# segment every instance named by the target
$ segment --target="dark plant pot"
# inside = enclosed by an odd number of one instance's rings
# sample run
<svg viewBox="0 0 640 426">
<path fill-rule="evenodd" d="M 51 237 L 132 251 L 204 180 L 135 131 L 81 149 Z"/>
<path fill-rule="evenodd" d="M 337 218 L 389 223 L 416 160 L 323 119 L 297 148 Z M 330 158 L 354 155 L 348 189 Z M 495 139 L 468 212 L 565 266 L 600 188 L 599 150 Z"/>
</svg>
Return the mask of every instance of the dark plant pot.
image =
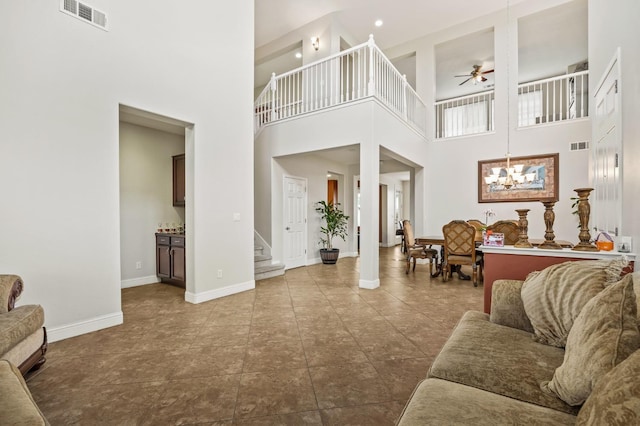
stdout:
<svg viewBox="0 0 640 426">
<path fill-rule="evenodd" d="M 339 255 L 339 249 L 335 248 L 331 249 L 327 249 L 323 248 L 324 249 L 320 249 L 320 256 L 322 260 L 323 264 L 334 264 L 337 262 Z"/>
</svg>

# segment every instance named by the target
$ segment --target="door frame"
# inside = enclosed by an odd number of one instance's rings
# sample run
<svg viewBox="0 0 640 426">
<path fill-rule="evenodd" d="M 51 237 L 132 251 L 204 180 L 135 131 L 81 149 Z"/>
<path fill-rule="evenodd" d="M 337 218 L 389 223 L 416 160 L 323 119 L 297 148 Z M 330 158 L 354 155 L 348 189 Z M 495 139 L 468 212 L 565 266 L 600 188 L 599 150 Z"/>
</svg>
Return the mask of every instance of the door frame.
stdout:
<svg viewBox="0 0 640 426">
<path fill-rule="evenodd" d="M 285 270 L 299 267 L 306 266 L 308 259 L 308 189 L 308 179 L 303 177 L 288 175 L 283 175 L 282 186 L 283 189 L 282 204 L 282 261 L 285 266 Z M 287 263 L 286 252 L 287 254 L 287 247 L 285 247 L 287 240 L 286 206 L 287 198 L 287 180 L 289 179 L 298 180 L 303 182 L 305 187 L 303 204 L 305 217 L 304 216 L 303 235 L 303 245 L 305 253 L 302 260 L 292 265 Z"/>
<path fill-rule="evenodd" d="M 615 205 L 615 225 L 613 230 L 599 229 L 599 225 L 602 225 L 601 220 L 598 216 L 599 209 L 597 196 L 592 198 L 591 203 L 594 204 L 592 210 L 594 214 L 592 227 L 598 227 L 598 231 L 602 230 L 613 233 L 616 237 L 624 234 L 622 227 L 623 183 L 623 162 L 622 124 L 621 77 L 621 49 L 618 47 L 609 63 L 605 68 L 598 82 L 595 86 L 593 97 L 594 101 L 593 126 L 593 136 L 598 138 L 600 134 L 598 129 L 597 114 L 596 110 L 598 106 L 596 99 L 608 78 L 612 77 L 616 80 L 615 115 L 616 138 L 613 148 L 617 157 L 617 180 L 615 189 L 618 194 L 618 198 Z M 593 179 L 592 180 L 593 187 L 597 190 L 601 189 L 597 182 L 599 160 L 598 155 L 598 146 L 599 140 L 593 139 L 591 153 Z"/>
</svg>

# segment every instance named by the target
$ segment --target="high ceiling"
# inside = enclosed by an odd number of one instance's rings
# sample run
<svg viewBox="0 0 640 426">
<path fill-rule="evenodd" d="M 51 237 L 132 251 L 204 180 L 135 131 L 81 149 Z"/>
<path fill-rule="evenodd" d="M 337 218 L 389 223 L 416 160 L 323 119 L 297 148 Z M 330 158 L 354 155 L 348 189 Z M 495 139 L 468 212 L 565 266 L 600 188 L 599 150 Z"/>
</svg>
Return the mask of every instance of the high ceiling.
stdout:
<svg viewBox="0 0 640 426">
<path fill-rule="evenodd" d="M 369 34 L 374 34 L 376 42 L 383 50 L 420 37 L 505 8 L 508 2 L 514 4 L 524 0 L 484 0 L 480 3 L 474 3 L 469 0 L 451 0 L 445 1 L 423 0 L 255 0 L 255 36 L 256 48 L 264 45 L 306 24 L 331 13 L 335 13 L 338 20 L 357 40 L 367 40 Z M 376 29 L 374 22 L 380 18 L 384 23 L 382 27 Z"/>
<path fill-rule="evenodd" d="M 473 3 L 469 0 L 450 0 L 446 2 L 430 0 L 255 0 L 255 45 L 257 49 L 305 25 L 330 14 L 357 40 L 366 41 L 369 34 L 373 34 L 377 45 L 384 50 L 424 36 L 504 9 L 526 0 L 484 0 L 480 3 Z M 525 82 L 565 73 L 567 66 L 587 59 L 587 0 L 574 0 L 532 15 L 521 18 L 518 22 L 518 51 L 518 81 Z M 453 76 L 469 73 L 474 65 L 482 65 L 485 70 L 494 68 L 494 28 L 489 28 L 435 46 L 436 66 L 436 99 L 445 99 L 475 93 L 492 88 L 495 74 L 488 74 L 486 82 L 476 85 L 469 83 L 459 86 L 464 79 Z M 255 66 L 255 88 L 260 89 L 266 85 L 272 72 L 278 74 L 302 65 L 302 60 L 293 56 L 300 49 L 301 45 L 295 45 Z M 394 64 L 415 88 L 417 56 L 413 55 L 393 59 Z M 358 161 L 357 152 L 329 150 L 319 154 L 350 165 Z M 383 158 L 384 165 L 397 163 L 391 158 Z M 378 18 L 384 21 L 379 29 L 373 24 Z"/>
</svg>

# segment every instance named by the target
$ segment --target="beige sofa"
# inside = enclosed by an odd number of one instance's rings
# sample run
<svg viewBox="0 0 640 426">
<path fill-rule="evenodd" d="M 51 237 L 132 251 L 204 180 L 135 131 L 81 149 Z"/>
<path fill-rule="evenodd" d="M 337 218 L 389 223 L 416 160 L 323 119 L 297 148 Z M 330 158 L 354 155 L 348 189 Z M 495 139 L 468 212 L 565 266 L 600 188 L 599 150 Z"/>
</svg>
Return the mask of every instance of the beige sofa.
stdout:
<svg viewBox="0 0 640 426">
<path fill-rule="evenodd" d="M 44 327 L 44 311 L 40 305 L 26 305 L 15 307 L 15 303 L 23 290 L 23 283 L 20 277 L 13 275 L 0 275 L 0 359 L 5 359 L 17 367 L 23 375 L 32 370 L 37 369 L 46 361 L 45 356 L 47 345 L 46 329 Z"/>
<path fill-rule="evenodd" d="M 5 425 L 27 425 L 31 426 L 44 425 L 50 425 L 36 404 L 23 378 L 21 373 L 16 367 L 6 360 L 0 358 L 0 424 Z"/>
<path fill-rule="evenodd" d="M 602 274 L 590 281 L 609 280 L 601 284 L 587 283 L 589 271 L 577 279 L 570 274 L 563 274 L 562 267 L 554 266 L 559 273 L 532 273 L 526 281 L 498 280 L 492 285 L 492 315 L 471 311 L 464 315 L 432 365 L 425 380 L 418 384 L 398 421 L 398 425 L 571 425 L 575 424 L 610 425 L 625 425 L 640 424 L 640 336 L 638 329 L 636 293 L 640 296 L 640 272 L 633 273 L 616 282 Z M 544 325 L 557 328 L 549 334 Z M 581 287 L 589 290 L 576 293 Z"/>
</svg>

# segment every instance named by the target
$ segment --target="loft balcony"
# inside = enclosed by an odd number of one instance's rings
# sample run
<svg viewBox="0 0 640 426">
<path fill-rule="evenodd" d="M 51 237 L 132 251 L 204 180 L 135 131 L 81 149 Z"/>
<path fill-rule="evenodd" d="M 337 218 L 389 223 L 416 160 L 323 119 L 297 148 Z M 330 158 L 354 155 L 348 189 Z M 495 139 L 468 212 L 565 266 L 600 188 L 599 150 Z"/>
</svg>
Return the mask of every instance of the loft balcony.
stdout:
<svg viewBox="0 0 640 426">
<path fill-rule="evenodd" d="M 266 125 L 327 109 L 345 106 L 366 99 L 375 99 L 420 135 L 424 137 L 426 133 L 426 107 L 415 91 L 377 46 L 371 36 L 367 42 L 320 60 L 277 76 L 273 74 L 269 83 L 257 98 L 254 105 L 254 131 L 257 136 Z"/>
<path fill-rule="evenodd" d="M 523 128 L 553 123 L 559 123 L 588 117 L 588 71 L 581 71 L 570 74 L 524 83 L 518 85 L 518 127 Z M 435 103 L 435 138 L 440 139 L 494 132 L 494 90 L 490 90 L 471 95 L 444 100 Z"/>
</svg>

